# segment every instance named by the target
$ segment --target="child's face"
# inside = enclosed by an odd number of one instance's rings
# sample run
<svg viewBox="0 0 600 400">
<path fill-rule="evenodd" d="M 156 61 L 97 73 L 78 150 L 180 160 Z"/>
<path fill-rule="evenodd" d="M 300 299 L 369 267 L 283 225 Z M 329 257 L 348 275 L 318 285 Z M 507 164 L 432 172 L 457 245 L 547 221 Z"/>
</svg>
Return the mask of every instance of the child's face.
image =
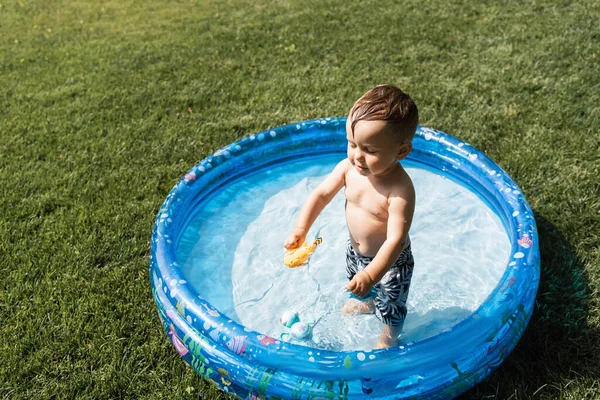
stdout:
<svg viewBox="0 0 600 400">
<path fill-rule="evenodd" d="M 397 138 L 389 125 L 384 121 L 359 121 L 354 128 L 354 135 L 351 129 L 351 121 L 349 117 L 346 126 L 348 145 L 347 152 L 349 161 L 362 176 L 383 176 L 392 171 L 396 166 L 398 161 L 406 156 L 412 147 L 410 142 L 402 142 Z"/>
</svg>

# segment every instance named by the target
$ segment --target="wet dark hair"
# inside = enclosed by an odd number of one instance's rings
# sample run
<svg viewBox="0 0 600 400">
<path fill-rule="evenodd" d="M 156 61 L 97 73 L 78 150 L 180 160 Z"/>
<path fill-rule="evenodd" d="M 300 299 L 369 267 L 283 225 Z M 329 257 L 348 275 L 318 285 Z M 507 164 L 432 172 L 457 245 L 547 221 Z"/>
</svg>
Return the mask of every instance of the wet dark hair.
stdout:
<svg viewBox="0 0 600 400">
<path fill-rule="evenodd" d="M 412 141 L 418 124 L 418 110 L 416 105 L 408 95 L 398 88 L 392 85 L 379 85 L 374 88 L 366 92 L 361 98 L 357 100 L 350 112 L 352 134 L 354 134 L 354 127 L 360 121 L 374 121 L 378 120 L 388 122 L 392 127 L 401 141 Z"/>
</svg>

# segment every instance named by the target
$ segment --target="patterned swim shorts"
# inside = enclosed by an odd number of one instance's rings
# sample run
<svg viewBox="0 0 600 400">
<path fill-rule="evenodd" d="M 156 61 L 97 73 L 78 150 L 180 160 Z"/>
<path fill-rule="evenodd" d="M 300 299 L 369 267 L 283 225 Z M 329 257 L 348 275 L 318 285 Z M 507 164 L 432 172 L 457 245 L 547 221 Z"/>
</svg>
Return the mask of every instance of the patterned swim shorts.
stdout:
<svg viewBox="0 0 600 400">
<path fill-rule="evenodd" d="M 376 315 L 385 325 L 394 326 L 403 326 L 407 311 L 406 303 L 414 267 L 414 261 L 410 246 L 409 244 L 401 253 L 396 261 L 380 281 L 373 287 L 374 291 L 373 295 Z M 373 259 L 373 257 L 367 257 L 356 252 L 349 239 L 347 246 L 347 252 L 346 256 L 347 266 L 346 271 L 347 277 L 350 281 L 355 274 L 364 269 Z M 370 298 L 369 293 L 361 300 L 366 300 Z"/>
</svg>

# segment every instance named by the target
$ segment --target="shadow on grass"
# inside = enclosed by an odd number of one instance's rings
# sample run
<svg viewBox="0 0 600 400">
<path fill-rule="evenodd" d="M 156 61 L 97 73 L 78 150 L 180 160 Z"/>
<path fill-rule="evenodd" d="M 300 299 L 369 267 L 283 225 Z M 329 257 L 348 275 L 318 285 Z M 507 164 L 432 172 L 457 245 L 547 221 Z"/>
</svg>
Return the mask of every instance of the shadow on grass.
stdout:
<svg viewBox="0 0 600 400">
<path fill-rule="evenodd" d="M 460 397 L 461 400 L 472 399 L 505 399 L 558 398 L 567 385 L 580 385 L 582 394 L 588 390 L 600 390 L 589 386 L 597 386 L 600 375 L 600 364 L 597 359 L 600 352 L 600 332 L 587 324 L 586 318 L 592 295 L 584 265 L 569 242 L 553 224 L 534 211 L 540 239 L 541 265 L 541 277 L 533 315 L 529 324 L 521 340 L 507 360 L 483 382 Z"/>
</svg>

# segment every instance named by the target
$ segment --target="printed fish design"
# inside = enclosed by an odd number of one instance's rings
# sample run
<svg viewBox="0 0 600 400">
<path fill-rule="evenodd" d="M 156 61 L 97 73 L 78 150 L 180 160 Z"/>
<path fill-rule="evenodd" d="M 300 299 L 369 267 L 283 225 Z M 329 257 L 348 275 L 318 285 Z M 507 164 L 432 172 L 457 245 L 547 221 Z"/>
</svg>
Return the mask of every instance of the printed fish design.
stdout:
<svg viewBox="0 0 600 400">
<path fill-rule="evenodd" d="M 318 237 L 311 245 L 306 240 L 300 247 L 286 252 L 284 256 L 284 264 L 289 267 L 292 268 L 298 267 L 307 264 L 307 260 L 313 253 L 318 245 L 322 243 L 322 238 Z"/>
<path fill-rule="evenodd" d="M 180 315 L 184 317 L 186 316 L 185 313 L 185 306 L 182 301 L 178 301 L 176 305 L 176 308 Z"/>
<path fill-rule="evenodd" d="M 177 336 L 173 324 L 171 324 L 170 327 L 169 333 L 171 336 L 172 341 L 173 345 L 177 351 L 182 357 L 186 355 L 189 351 Z"/>
<path fill-rule="evenodd" d="M 211 308 L 205 304 L 204 303 L 204 308 L 205 308 L 207 313 L 212 316 L 214 317 L 218 317 L 220 316 L 219 312 L 214 309 Z"/>
<path fill-rule="evenodd" d="M 259 335 L 258 337 L 259 341 L 262 346 L 267 346 L 271 344 L 276 344 L 277 342 L 277 340 L 271 337 L 264 335 Z"/>
<path fill-rule="evenodd" d="M 208 314 L 214 317 L 219 317 L 220 315 L 216 310 L 212 309 L 210 309 L 209 311 L 208 309 Z"/>
<path fill-rule="evenodd" d="M 528 248 L 532 246 L 533 245 L 533 241 L 531 239 L 528 234 L 524 234 L 522 238 L 518 240 L 518 244 L 524 248 Z"/>
<path fill-rule="evenodd" d="M 197 177 L 195 173 L 196 172 L 190 172 L 185 175 L 185 180 L 188 181 L 195 181 Z"/>
<path fill-rule="evenodd" d="M 247 342 L 246 340 L 247 336 L 237 336 L 233 338 L 228 342 L 227 341 L 226 347 L 230 349 L 230 350 L 239 355 L 240 355 L 245 352 L 246 346 L 247 346 Z"/>
</svg>

